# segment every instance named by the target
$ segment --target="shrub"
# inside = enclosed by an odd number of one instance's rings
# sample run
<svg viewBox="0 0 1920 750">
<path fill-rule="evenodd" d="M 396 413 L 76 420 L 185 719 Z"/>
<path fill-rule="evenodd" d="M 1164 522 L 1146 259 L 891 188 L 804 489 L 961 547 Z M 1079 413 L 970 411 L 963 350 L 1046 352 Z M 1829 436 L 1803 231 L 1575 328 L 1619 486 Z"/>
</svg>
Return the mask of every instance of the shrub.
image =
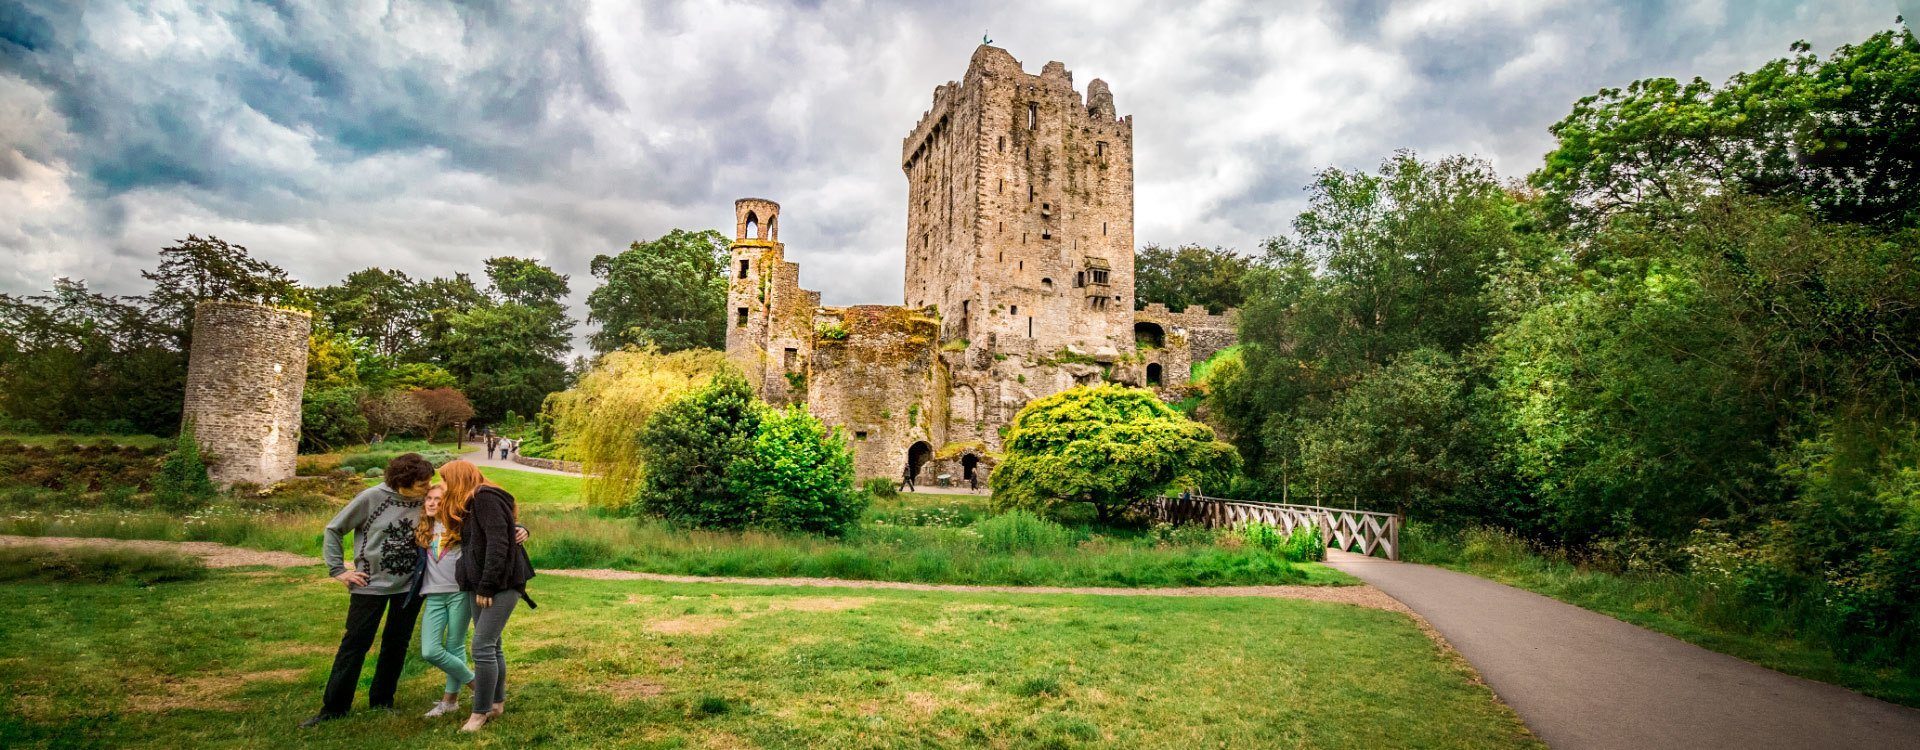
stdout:
<svg viewBox="0 0 1920 750">
<path fill-rule="evenodd" d="M 757 516 L 756 524 L 768 528 L 839 536 L 856 523 L 867 507 L 867 497 L 854 489 L 853 456 L 840 432 L 828 428 L 798 405 L 766 415 L 761 421 L 750 449 L 736 459 L 726 470 L 728 491 Z"/>
<path fill-rule="evenodd" d="M 1296 528 L 1288 537 L 1284 546 L 1284 557 L 1296 562 L 1319 561 L 1325 560 L 1327 548 L 1319 527 L 1313 524 Z"/>
<path fill-rule="evenodd" d="M 647 420 L 639 436 L 640 459 L 647 469 L 637 497 L 639 508 L 677 524 L 705 528 L 743 528 L 755 522 L 757 513 L 729 489 L 726 472 L 732 462 L 752 452 L 763 409 L 754 399 L 751 387 L 738 373 L 728 372 L 715 376 L 708 385 L 655 411 Z"/>
<path fill-rule="evenodd" d="M 877 499 L 886 499 L 890 500 L 899 497 L 898 486 L 890 479 L 882 477 L 875 477 L 867 480 L 863 483 L 863 488 L 868 495 Z"/>
<path fill-rule="evenodd" d="M 106 548 L 67 547 L 63 548 L 22 546 L 0 548 L 0 582 L 90 583 L 97 584 L 130 582 L 145 585 L 177 581 L 196 580 L 205 576 L 207 570 L 197 558 L 173 552 L 153 552 Z"/>
<path fill-rule="evenodd" d="M 572 388 L 547 398 L 541 420 L 553 436 L 551 449 L 528 445 L 522 454 L 582 462 L 585 475 L 581 493 L 591 506 L 621 512 L 630 511 L 644 478 L 643 448 L 635 435 L 658 409 L 709 383 L 716 374 L 732 370 L 722 352 L 698 349 L 664 354 L 652 348 L 611 352 L 601 355 Z"/>
<path fill-rule="evenodd" d="M 1236 469 L 1240 459 L 1232 446 L 1215 439 L 1213 429 L 1174 411 L 1150 391 L 1111 385 L 1073 388 L 1029 403 L 1016 416 L 1006 440 L 1006 456 L 990 478 L 995 506 L 1055 513 L 1066 503 L 1091 503 L 1101 521 L 1115 520 L 1140 500 L 1179 485 L 1193 486 Z"/>
<path fill-rule="evenodd" d="M 370 427 L 360 404 L 365 390 L 352 386 L 310 388 L 304 392 L 302 402 L 301 443 L 303 449 L 325 451 L 365 440 Z"/>
<path fill-rule="evenodd" d="M 217 493 L 217 489 L 210 479 L 197 442 L 192 435 L 192 427 L 188 425 L 177 438 L 175 448 L 162 463 L 160 471 L 153 481 L 153 493 L 157 505 L 164 509 L 179 512 L 204 507 Z"/>
<path fill-rule="evenodd" d="M 1072 536 L 1064 526 L 1025 510 L 1013 510 L 975 523 L 973 528 L 979 536 L 979 544 L 982 549 L 993 552 L 1038 552 L 1061 549 L 1071 545 Z"/>
</svg>

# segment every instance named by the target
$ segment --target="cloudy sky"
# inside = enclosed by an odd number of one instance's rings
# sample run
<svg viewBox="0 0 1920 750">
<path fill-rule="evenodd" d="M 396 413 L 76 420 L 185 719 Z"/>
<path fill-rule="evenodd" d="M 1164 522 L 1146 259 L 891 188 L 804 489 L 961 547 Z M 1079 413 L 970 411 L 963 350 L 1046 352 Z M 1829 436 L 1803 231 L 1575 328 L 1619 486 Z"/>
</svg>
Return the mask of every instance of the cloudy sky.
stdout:
<svg viewBox="0 0 1920 750">
<path fill-rule="evenodd" d="M 984 30 L 1034 73 L 1049 60 L 1064 61 L 1080 86 L 1097 76 L 1110 82 L 1120 113 L 1135 115 L 1138 241 L 1252 247 L 1286 228 L 1318 168 L 1370 168 L 1395 149 L 1482 155 L 1510 178 L 1530 172 L 1550 145 L 1546 130 L 1581 96 L 1648 76 L 1724 78 L 1779 56 L 1798 38 L 1823 52 L 1895 24 L 1895 2 L 1440 0 L 1333 2 L 798 2 L 482 2 L 315 0 L 245 2 L 0 0 L 0 292 L 35 292 L 60 275 L 86 279 L 102 291 L 136 294 L 157 250 L 192 231 L 243 244 L 309 283 L 330 283 L 366 265 L 399 268 L 416 277 L 478 271 L 485 256 L 537 256 L 573 276 L 577 300 L 591 287 L 588 259 L 674 228 L 730 228 L 732 199 L 758 195 L 782 202 L 789 255 L 829 304 L 900 302 L 905 205 L 899 146 L 940 83 L 959 78 Z"/>
</svg>

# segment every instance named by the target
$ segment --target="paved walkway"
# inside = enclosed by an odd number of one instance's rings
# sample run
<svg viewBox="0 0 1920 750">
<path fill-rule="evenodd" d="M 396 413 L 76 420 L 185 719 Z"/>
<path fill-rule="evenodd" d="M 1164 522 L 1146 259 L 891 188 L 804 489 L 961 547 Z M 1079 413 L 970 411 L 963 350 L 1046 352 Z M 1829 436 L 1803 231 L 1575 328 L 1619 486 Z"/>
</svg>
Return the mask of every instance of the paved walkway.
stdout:
<svg viewBox="0 0 1920 750">
<path fill-rule="evenodd" d="M 459 458 L 466 460 L 482 468 L 502 468 L 533 473 L 577 477 L 584 476 L 578 473 L 542 468 L 516 463 L 510 460 L 495 458 L 489 458 L 483 445 L 477 449 L 466 453 L 460 454 Z"/>
<path fill-rule="evenodd" d="M 1328 564 L 1365 580 L 1417 611 L 1466 658 L 1541 738 L 1554 748 L 1841 748 L 1920 747 L 1920 711 L 1880 701 L 1831 685 L 1789 676 L 1550 598 L 1463 573 L 1330 551 Z"/>
</svg>

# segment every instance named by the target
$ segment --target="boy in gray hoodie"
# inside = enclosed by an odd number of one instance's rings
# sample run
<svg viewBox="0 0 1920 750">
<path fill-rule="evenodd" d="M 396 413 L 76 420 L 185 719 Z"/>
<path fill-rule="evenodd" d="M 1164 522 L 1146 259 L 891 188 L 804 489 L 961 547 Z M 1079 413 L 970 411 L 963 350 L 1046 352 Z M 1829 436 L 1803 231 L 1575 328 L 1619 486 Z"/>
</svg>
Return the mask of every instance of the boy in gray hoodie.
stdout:
<svg viewBox="0 0 1920 750">
<path fill-rule="evenodd" d="M 409 453 L 395 457 L 387 466 L 383 482 L 358 494 L 325 527 L 323 554 L 331 576 L 346 585 L 350 594 L 345 630 L 327 684 L 320 713 L 301 723 L 306 728 L 343 716 L 349 710 L 367 653 L 378 633 L 382 642 L 368 701 L 373 708 L 391 708 L 419 613 L 419 599 L 408 600 L 419 569 L 415 529 L 435 468 L 419 454 Z M 353 535 L 353 567 L 347 568 L 342 539 L 349 530 Z"/>
</svg>

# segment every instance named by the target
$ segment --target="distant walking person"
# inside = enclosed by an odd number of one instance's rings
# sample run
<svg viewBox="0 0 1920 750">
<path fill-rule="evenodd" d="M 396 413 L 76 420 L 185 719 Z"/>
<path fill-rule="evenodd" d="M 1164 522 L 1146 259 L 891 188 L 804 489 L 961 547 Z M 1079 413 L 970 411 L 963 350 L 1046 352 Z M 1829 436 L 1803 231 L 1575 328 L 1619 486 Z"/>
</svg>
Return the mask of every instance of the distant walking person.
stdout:
<svg viewBox="0 0 1920 750">
<path fill-rule="evenodd" d="M 346 585 L 350 597 L 344 632 L 325 689 L 321 711 L 300 724 L 304 728 L 344 716 L 350 709 L 365 659 L 376 635 L 381 637 L 380 651 L 369 693 L 369 705 L 375 708 L 391 708 L 421 606 L 410 593 L 420 569 L 414 535 L 423 501 L 429 490 L 435 468 L 418 453 L 406 453 L 392 459 L 386 467 L 383 482 L 358 494 L 324 527 L 323 554 L 330 576 Z M 347 568 L 342 539 L 350 530 L 353 535 L 353 568 Z"/>
<path fill-rule="evenodd" d="M 900 491 L 907 492 L 916 491 L 915 485 L 915 481 L 917 477 L 917 467 L 909 462 L 903 471 L 902 481 Z"/>
<path fill-rule="evenodd" d="M 455 570 L 460 589 L 471 594 L 474 610 L 472 652 L 475 668 L 472 712 L 462 731 L 477 731 L 503 713 L 506 681 L 506 662 L 502 648 L 502 634 L 517 603 L 524 599 L 529 607 L 538 606 L 526 593 L 525 585 L 535 574 L 524 547 L 515 539 L 516 504 L 514 498 L 499 486 L 487 481 L 475 465 L 458 459 L 441 467 L 441 474 L 447 486 L 446 502 L 466 508 L 462 531 L 464 550 Z"/>
<path fill-rule="evenodd" d="M 487 456 L 489 460 L 493 460 L 495 456 L 495 452 L 500 443 L 499 437 L 489 433 L 486 438 L 485 443 L 487 451 Z"/>
</svg>

